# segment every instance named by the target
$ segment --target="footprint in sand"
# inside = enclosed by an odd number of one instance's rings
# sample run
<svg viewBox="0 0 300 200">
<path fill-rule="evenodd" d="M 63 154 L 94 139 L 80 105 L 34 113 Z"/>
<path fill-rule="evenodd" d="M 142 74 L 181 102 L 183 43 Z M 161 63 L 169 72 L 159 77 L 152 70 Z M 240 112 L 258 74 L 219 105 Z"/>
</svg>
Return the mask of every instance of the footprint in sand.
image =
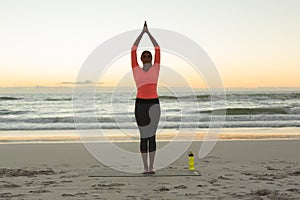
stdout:
<svg viewBox="0 0 300 200">
<path fill-rule="evenodd" d="M 188 187 L 184 185 L 179 185 L 174 187 L 176 189 L 186 189 Z"/>
<path fill-rule="evenodd" d="M 25 195 L 23 194 L 14 194 L 16 195 L 9 193 L 0 193 L 0 198 L 6 198 L 21 197 Z"/>
<path fill-rule="evenodd" d="M 62 194 L 61 196 L 65 197 L 69 197 L 82 196 L 88 195 L 88 193 L 86 192 L 79 192 L 74 194 L 66 193 Z"/>
<path fill-rule="evenodd" d="M 70 183 L 74 181 L 68 180 L 62 180 L 61 183 Z"/>
<path fill-rule="evenodd" d="M 74 197 L 74 195 L 72 194 L 65 193 L 60 196 L 67 197 Z"/>
<path fill-rule="evenodd" d="M 57 182 L 53 181 L 45 181 L 40 183 L 45 186 L 46 186 L 54 184 L 57 184 Z"/>
<path fill-rule="evenodd" d="M 287 191 L 296 193 L 300 193 L 300 190 L 297 188 L 289 188 L 291 189 L 287 189 Z"/>
<path fill-rule="evenodd" d="M 55 174 L 54 170 L 50 168 L 47 168 L 43 170 L 35 170 L 19 169 L 1 168 L 0 169 L 0 177 L 6 176 L 4 177 L 10 177 L 25 176 L 30 177 L 38 175 L 51 175 Z"/>
<path fill-rule="evenodd" d="M 170 189 L 164 186 L 160 187 L 159 188 L 154 190 L 155 191 L 169 191 Z"/>
<path fill-rule="evenodd" d="M 266 170 L 279 170 L 279 169 L 269 166 L 265 167 L 268 169 Z"/>
<path fill-rule="evenodd" d="M 125 184 L 121 183 L 113 183 L 109 184 L 96 184 L 91 186 L 95 189 L 119 189 L 115 187 L 118 187 L 125 186 Z"/>
<path fill-rule="evenodd" d="M 198 184 L 197 187 L 207 187 L 207 185 Z"/>
<path fill-rule="evenodd" d="M 4 183 L 0 183 L 0 188 L 14 188 L 21 187 L 21 185 L 19 185 L 5 181 L 2 182 Z"/>
<path fill-rule="evenodd" d="M 50 190 L 41 189 L 37 190 L 29 191 L 29 193 L 36 193 L 37 194 L 51 192 L 49 191 Z"/>
<path fill-rule="evenodd" d="M 219 176 L 218 179 L 227 180 L 232 180 L 232 179 L 227 177 L 221 176 Z"/>
<path fill-rule="evenodd" d="M 80 176 L 78 175 L 76 175 L 70 174 L 68 175 L 60 176 L 60 178 L 75 178 Z"/>
<path fill-rule="evenodd" d="M 208 182 L 211 184 L 215 184 L 213 183 L 217 182 L 217 179 L 213 179 Z"/>
<path fill-rule="evenodd" d="M 300 174 L 300 170 L 297 171 L 291 172 L 288 174 L 294 176 L 299 176 Z"/>
</svg>

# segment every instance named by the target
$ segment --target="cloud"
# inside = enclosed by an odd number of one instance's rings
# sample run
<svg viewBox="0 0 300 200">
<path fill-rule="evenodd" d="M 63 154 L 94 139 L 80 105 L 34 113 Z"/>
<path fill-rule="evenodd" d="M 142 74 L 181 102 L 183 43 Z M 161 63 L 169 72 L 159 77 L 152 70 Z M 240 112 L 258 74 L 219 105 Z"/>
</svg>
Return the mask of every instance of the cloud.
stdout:
<svg viewBox="0 0 300 200">
<path fill-rule="evenodd" d="M 80 85 L 85 85 L 94 84 L 95 82 L 88 80 L 84 81 L 74 82 L 60 82 L 60 84 L 75 85 L 75 84 Z M 102 82 L 98 82 L 99 85 L 104 83 Z"/>
</svg>

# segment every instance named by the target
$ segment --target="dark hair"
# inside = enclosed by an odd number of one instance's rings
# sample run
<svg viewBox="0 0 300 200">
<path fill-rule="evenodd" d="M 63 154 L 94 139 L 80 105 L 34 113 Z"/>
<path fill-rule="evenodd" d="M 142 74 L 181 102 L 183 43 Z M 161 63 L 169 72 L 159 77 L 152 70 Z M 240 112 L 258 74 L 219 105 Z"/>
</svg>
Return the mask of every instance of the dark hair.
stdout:
<svg viewBox="0 0 300 200">
<path fill-rule="evenodd" d="M 146 50 L 144 51 L 143 51 L 141 55 L 141 60 L 142 58 L 145 53 L 149 53 L 151 57 L 152 60 L 152 55 L 150 51 Z"/>
</svg>

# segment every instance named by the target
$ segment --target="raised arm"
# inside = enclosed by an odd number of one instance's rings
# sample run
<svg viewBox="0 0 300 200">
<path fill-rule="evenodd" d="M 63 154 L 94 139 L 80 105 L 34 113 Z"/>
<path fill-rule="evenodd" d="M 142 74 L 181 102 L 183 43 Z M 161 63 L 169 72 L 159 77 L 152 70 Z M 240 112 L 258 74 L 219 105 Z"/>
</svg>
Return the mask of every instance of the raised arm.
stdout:
<svg viewBox="0 0 300 200">
<path fill-rule="evenodd" d="M 146 32 L 148 35 L 151 41 L 155 48 L 155 56 L 154 63 L 160 64 L 160 48 L 157 42 L 151 34 L 147 28 Z"/>
<path fill-rule="evenodd" d="M 137 51 L 136 53 L 138 45 L 144 33 L 145 33 L 144 30 L 143 30 L 138 37 L 134 43 L 131 49 L 131 58 L 132 68 L 136 67 L 137 65 L 138 67 L 137 55 Z"/>
<path fill-rule="evenodd" d="M 142 37 L 145 32 L 144 29 L 143 30 L 138 37 L 133 45 L 134 46 L 138 46 L 139 43 Z"/>
<path fill-rule="evenodd" d="M 151 34 L 147 28 L 146 32 L 148 35 L 151 41 L 154 46 L 155 47 L 159 47 L 158 43 L 157 42 Z"/>
</svg>

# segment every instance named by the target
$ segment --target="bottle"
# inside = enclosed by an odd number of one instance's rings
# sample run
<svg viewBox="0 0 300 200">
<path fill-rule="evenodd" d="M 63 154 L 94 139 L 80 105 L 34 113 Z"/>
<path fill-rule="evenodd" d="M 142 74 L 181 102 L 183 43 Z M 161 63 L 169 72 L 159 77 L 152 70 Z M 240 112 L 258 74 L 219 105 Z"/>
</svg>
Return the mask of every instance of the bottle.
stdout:
<svg viewBox="0 0 300 200">
<path fill-rule="evenodd" d="M 194 170 L 194 155 L 191 150 L 188 155 L 189 157 L 189 170 Z"/>
</svg>

